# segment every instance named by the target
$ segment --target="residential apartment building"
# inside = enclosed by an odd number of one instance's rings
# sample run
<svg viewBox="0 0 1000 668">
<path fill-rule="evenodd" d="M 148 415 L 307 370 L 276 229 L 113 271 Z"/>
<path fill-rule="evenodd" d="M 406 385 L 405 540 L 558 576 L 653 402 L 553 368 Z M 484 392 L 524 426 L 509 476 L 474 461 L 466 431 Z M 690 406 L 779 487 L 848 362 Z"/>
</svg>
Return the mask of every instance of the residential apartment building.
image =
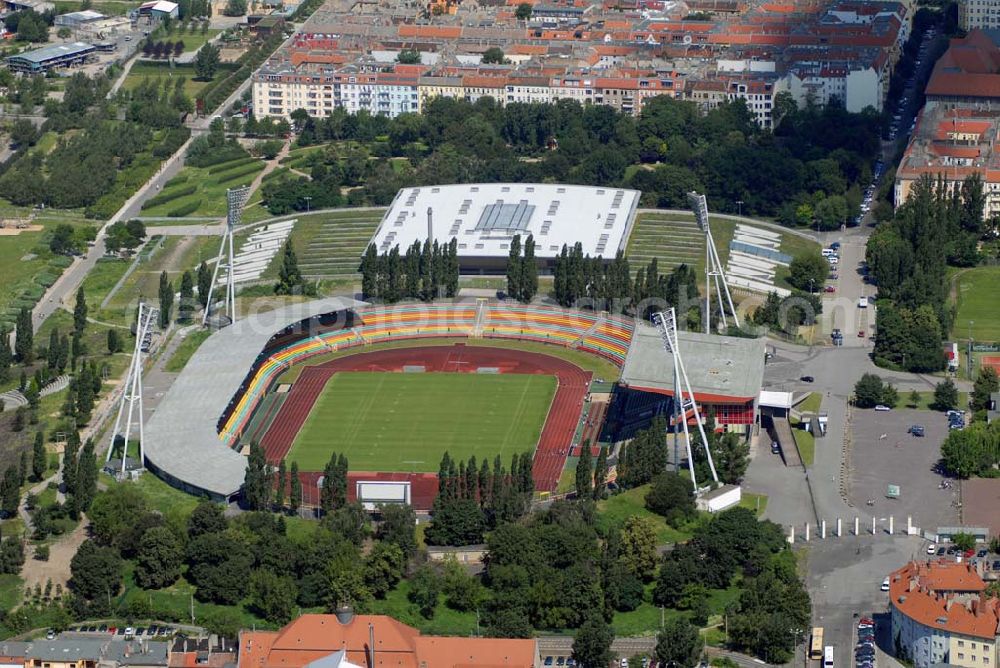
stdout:
<svg viewBox="0 0 1000 668">
<path fill-rule="evenodd" d="M 958 20 L 960 28 L 967 32 L 978 29 L 991 29 L 1000 28 L 1000 0 L 958 0 Z"/>
<path fill-rule="evenodd" d="M 493 668 L 501 665 L 507 668 L 541 668 L 537 640 L 424 636 L 416 629 L 383 615 L 354 615 L 347 610 L 336 614 L 305 614 L 278 631 L 244 631 L 240 634 L 238 668 L 356 668 Z"/>
<path fill-rule="evenodd" d="M 941 105 L 946 107 L 965 106 L 990 107 L 1000 100 L 1000 36 L 995 31 L 987 32 L 978 29 L 970 32 L 966 37 L 952 40 L 947 50 L 936 62 L 925 91 L 926 106 L 930 108 Z"/>
<path fill-rule="evenodd" d="M 893 642 L 916 668 L 929 668 L 937 664 L 947 664 L 964 668 L 994 668 L 997 662 L 998 624 L 1000 617 L 1000 599 L 985 596 L 986 583 L 972 565 L 948 560 L 911 562 L 890 575 L 889 605 Z"/>
<path fill-rule="evenodd" d="M 888 55 L 885 51 L 873 48 L 829 50 L 825 52 L 801 50 L 793 53 L 785 79 L 785 86 L 799 105 L 804 105 L 811 101 L 815 104 L 840 103 L 848 111 L 857 113 L 869 107 L 881 113 L 891 77 L 891 68 Z"/>
<path fill-rule="evenodd" d="M 960 188 L 965 178 L 977 173 L 984 181 L 984 216 L 988 219 L 1000 214 L 1000 155 L 995 147 L 1000 133 L 1000 110 L 979 110 L 972 108 L 947 108 L 939 106 L 924 109 L 918 117 L 916 127 L 897 169 L 894 187 L 894 202 L 898 206 L 907 200 L 915 184 L 924 176 L 939 180 L 950 191 Z"/>
</svg>

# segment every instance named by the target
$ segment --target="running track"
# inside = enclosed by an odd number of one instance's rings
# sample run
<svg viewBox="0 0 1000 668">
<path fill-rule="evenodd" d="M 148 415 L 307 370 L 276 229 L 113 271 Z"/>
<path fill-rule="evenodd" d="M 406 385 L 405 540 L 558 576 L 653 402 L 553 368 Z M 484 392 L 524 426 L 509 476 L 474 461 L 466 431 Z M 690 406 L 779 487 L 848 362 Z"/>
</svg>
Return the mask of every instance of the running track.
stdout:
<svg viewBox="0 0 1000 668">
<path fill-rule="evenodd" d="M 267 460 L 276 464 L 288 453 L 296 436 L 329 378 L 338 371 L 367 371 L 400 372 L 407 366 L 422 366 L 428 372 L 475 372 L 479 368 L 496 368 L 501 373 L 556 375 L 557 388 L 536 449 L 533 466 L 536 491 L 554 491 L 566 461 L 581 414 L 592 374 L 568 362 L 553 356 L 516 350 L 457 344 L 452 346 L 433 346 L 395 349 L 357 354 L 303 369 L 262 441 Z"/>
</svg>

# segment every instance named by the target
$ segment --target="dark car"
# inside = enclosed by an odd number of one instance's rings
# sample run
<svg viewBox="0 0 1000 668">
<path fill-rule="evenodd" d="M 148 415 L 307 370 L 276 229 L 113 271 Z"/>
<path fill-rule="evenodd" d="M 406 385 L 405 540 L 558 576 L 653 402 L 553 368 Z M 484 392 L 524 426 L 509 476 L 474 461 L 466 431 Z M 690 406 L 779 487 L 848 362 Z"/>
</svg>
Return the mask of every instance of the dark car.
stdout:
<svg viewBox="0 0 1000 668">
<path fill-rule="evenodd" d="M 944 556 L 946 553 L 946 548 L 942 547 L 941 547 L 936 551 L 937 556 Z"/>
<path fill-rule="evenodd" d="M 985 558 L 988 554 L 988 550 L 984 549 L 980 549 L 977 553 L 976 557 L 981 559 Z"/>
<path fill-rule="evenodd" d="M 800 378 L 800 381 L 808 383 L 812 383 L 815 380 L 813 376 L 809 375 L 805 375 Z"/>
<path fill-rule="evenodd" d="M 992 570 L 996 571 L 1000 571 L 1000 559 L 996 560 L 994 560 L 992 564 Z"/>
<path fill-rule="evenodd" d="M 780 454 L 780 447 L 777 441 L 772 441 L 771 446 L 771 453 L 774 454 Z"/>
<path fill-rule="evenodd" d="M 829 248 L 833 250 L 838 250 L 842 247 L 840 242 L 834 242 L 830 244 Z"/>
<path fill-rule="evenodd" d="M 924 427 L 920 425 L 912 425 L 907 431 L 914 436 L 919 437 L 923 437 L 925 434 Z"/>
</svg>

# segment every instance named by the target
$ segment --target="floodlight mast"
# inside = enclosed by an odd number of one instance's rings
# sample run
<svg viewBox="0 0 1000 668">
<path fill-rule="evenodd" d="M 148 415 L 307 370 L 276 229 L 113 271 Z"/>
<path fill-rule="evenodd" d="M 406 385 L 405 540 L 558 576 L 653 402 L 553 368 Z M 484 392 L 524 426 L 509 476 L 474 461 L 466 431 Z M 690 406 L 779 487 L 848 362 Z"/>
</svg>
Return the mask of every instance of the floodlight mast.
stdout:
<svg viewBox="0 0 1000 668">
<path fill-rule="evenodd" d="M 123 438 L 122 446 L 120 476 L 124 478 L 126 471 L 126 461 L 129 441 L 134 415 L 137 411 L 139 438 L 139 460 L 140 466 L 144 465 L 144 437 L 142 391 L 142 372 L 143 344 L 150 331 L 151 324 L 158 316 L 159 310 L 140 302 L 138 307 L 135 344 L 130 364 L 119 403 L 119 407 L 106 456 L 106 463 L 111 459 L 118 436 Z"/>
<path fill-rule="evenodd" d="M 688 411 L 693 411 L 697 428 L 706 453 L 712 477 L 715 483 L 719 482 L 717 473 L 702 422 L 699 409 L 689 382 L 680 352 L 677 336 L 676 315 L 675 309 L 672 307 L 666 311 L 653 313 L 653 320 L 659 330 L 665 351 L 672 357 L 674 372 L 674 389 L 673 414 L 675 418 L 674 430 L 675 444 L 677 439 L 676 422 L 678 418 L 685 433 L 686 447 L 690 473 L 695 494 L 699 492 L 696 476 L 687 417 Z M 677 460 L 675 446 L 675 469 Z"/>
<path fill-rule="evenodd" d="M 705 270 L 706 274 L 705 317 L 704 330 L 706 334 L 710 333 L 711 321 L 711 297 L 713 286 L 715 290 L 722 322 L 724 326 L 728 326 L 726 304 L 736 327 L 740 326 L 739 318 L 733 304 L 722 264 L 717 252 L 711 232 L 706 197 L 693 191 L 688 193 L 688 200 L 700 229 L 705 233 L 706 241 L 706 255 Z"/>
<path fill-rule="evenodd" d="M 216 260 L 202 321 L 202 325 L 207 325 L 212 311 L 212 298 L 217 282 L 220 269 L 223 265 L 223 259 L 226 258 L 225 266 L 227 271 L 225 304 L 222 311 L 228 316 L 230 324 L 235 322 L 236 315 L 235 298 L 234 263 L 234 244 L 233 239 L 234 229 L 241 224 L 242 211 L 250 193 L 250 186 L 242 186 L 227 190 L 227 219 Z"/>
</svg>

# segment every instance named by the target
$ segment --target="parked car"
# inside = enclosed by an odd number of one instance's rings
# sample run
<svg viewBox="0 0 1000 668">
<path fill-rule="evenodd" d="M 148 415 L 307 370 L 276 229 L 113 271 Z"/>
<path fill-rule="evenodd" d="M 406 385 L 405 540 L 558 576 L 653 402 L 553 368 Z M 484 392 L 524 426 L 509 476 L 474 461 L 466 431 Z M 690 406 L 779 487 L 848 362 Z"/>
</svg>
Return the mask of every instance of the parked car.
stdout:
<svg viewBox="0 0 1000 668">
<path fill-rule="evenodd" d="M 881 404 L 877 404 L 874 408 L 875 411 L 884 412 L 889 411 L 892 409 L 891 408 L 885 405 Z"/>
<path fill-rule="evenodd" d="M 805 375 L 805 376 L 800 377 L 800 381 L 808 383 L 812 383 L 815 380 L 813 376 L 809 375 Z"/>
<path fill-rule="evenodd" d="M 930 544 L 927 548 L 927 554 L 932 555 L 936 552 L 938 548 L 937 548 L 936 544 Z"/>
<path fill-rule="evenodd" d="M 827 286 L 824 288 L 824 292 L 828 293 L 832 293 L 836 292 L 836 288 L 833 286 Z"/>
<path fill-rule="evenodd" d="M 772 441 L 771 446 L 771 453 L 774 454 L 780 454 L 780 447 L 777 441 Z"/>
<path fill-rule="evenodd" d="M 907 431 L 914 436 L 918 437 L 922 437 L 926 434 L 923 426 L 914 424 Z"/>
<path fill-rule="evenodd" d="M 889 591 L 890 585 L 890 581 L 889 577 L 885 577 L 882 582 L 881 587 L 881 591 Z"/>
<path fill-rule="evenodd" d="M 937 557 L 938 556 L 945 556 L 946 554 L 946 548 L 944 547 L 939 547 L 936 552 Z"/>
</svg>

